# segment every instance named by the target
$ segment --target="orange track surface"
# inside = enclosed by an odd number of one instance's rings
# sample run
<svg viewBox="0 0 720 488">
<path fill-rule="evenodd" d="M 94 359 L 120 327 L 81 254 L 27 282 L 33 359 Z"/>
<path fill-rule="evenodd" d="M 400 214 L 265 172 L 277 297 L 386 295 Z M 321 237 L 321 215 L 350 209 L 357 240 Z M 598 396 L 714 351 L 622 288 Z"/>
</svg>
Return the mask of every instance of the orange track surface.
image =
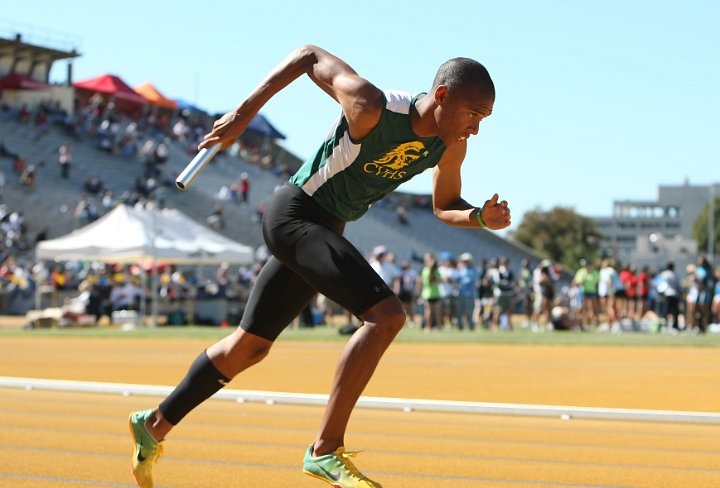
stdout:
<svg viewBox="0 0 720 488">
<path fill-rule="evenodd" d="M 356 461 L 360 468 L 387 488 L 398 487 L 693 487 L 720 487 L 720 426 L 643 422 L 583 420 L 390 411 L 357 409 L 353 416 L 346 441 L 350 450 L 367 449 Z M 476 401 L 676 410 L 720 411 L 720 389 L 715 386 L 720 369 L 720 355 L 712 348 L 661 348 L 393 344 L 367 390 L 366 395 Z M 100 486 L 134 486 L 129 470 L 131 443 L 126 420 L 130 410 L 150 407 L 160 399 L 90 394 L 0 389 L 0 487 Z M 190 414 L 172 434 L 156 471 L 157 487 L 328 487 L 300 473 L 300 464 L 306 445 L 312 440 L 323 410 L 318 407 L 248 404 L 210 400 Z M 206 342 L 195 340 L 145 340 L 23 337 L 2 339 L 0 343 L 0 375 L 164 385 L 174 385 Z M 234 380 L 231 388 L 318 393 L 327 393 L 341 343 L 279 342 L 267 360 Z"/>
</svg>

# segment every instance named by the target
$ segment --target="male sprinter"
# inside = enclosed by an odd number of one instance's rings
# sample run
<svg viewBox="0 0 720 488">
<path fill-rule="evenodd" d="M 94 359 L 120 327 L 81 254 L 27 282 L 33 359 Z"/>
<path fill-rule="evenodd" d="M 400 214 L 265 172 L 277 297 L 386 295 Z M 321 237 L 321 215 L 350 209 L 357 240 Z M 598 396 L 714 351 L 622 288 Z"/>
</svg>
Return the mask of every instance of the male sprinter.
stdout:
<svg viewBox="0 0 720 488">
<path fill-rule="evenodd" d="M 303 471 L 338 488 L 378 488 L 382 485 L 364 476 L 352 463 L 344 447 L 344 437 L 351 412 L 385 351 L 404 324 L 405 315 L 401 302 L 369 264 L 362 254 L 342 236 L 345 223 L 360 218 L 371 205 L 426 168 L 433 168 L 433 204 L 435 216 L 445 223 L 459 227 L 501 229 L 510 225 L 510 211 L 506 201 L 499 202 L 497 193 L 479 209 L 461 199 L 461 168 L 468 138 L 478 133 L 480 122 L 491 114 L 495 96 L 494 85 L 485 67 L 468 58 L 455 58 L 441 65 L 429 92 L 416 95 L 399 91 L 383 91 L 361 77 L 342 60 L 315 46 L 304 46 L 294 51 L 274 69 L 236 109 L 222 116 L 198 148 L 222 144 L 223 149 L 237 140 L 260 109 L 278 92 L 303 74 L 340 104 L 342 112 L 319 149 L 280 190 L 274 194 L 263 219 L 263 236 L 272 256 L 263 268 L 251 292 L 240 326 L 231 334 L 202 352 L 191 366 L 185 378 L 158 407 L 130 414 L 130 426 L 134 439 L 133 473 L 140 487 L 153 487 L 152 467 L 161 453 L 161 442 L 186 414 L 219 390 L 240 372 L 264 359 L 281 331 L 296 317 L 316 292 L 320 292 L 361 318 L 364 324 L 350 339 L 340 357 L 325 413 L 316 437 L 308 447 L 303 462 Z"/>
</svg>

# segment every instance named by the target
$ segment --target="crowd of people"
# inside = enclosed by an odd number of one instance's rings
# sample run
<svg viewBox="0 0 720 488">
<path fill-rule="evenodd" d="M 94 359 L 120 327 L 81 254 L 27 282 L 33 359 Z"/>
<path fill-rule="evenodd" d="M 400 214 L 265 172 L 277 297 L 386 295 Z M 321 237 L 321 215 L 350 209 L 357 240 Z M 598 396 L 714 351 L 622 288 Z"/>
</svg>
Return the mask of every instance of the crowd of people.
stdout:
<svg viewBox="0 0 720 488">
<path fill-rule="evenodd" d="M 508 257 L 475 260 L 471 252 L 464 252 L 456 257 L 451 252 L 442 252 L 438 256 L 428 252 L 421 258 L 422 265 L 417 272 L 409 259 L 397 266 L 395 254 L 381 245 L 374 249 L 370 258 L 371 265 L 398 295 L 407 313 L 407 322 L 411 327 L 418 326 L 427 332 L 449 328 L 472 331 L 479 328 L 510 331 L 515 327 L 513 316 L 518 311 L 528 310 L 527 321 L 522 325 L 550 322 L 550 313 L 560 272 L 550 261 L 544 260 L 534 269 L 530 268 L 529 261 L 522 260 L 519 271 L 513 270 Z"/>
<path fill-rule="evenodd" d="M 408 327 L 419 327 L 428 332 L 451 329 L 471 331 L 478 329 L 510 331 L 517 327 L 544 330 L 573 330 L 617 332 L 635 330 L 696 334 L 705 332 L 720 321 L 720 267 L 713 270 L 704 256 L 680 274 L 670 262 L 662 270 L 638 269 L 630 265 L 615 266 L 612 260 L 583 261 L 571 281 L 562 281 L 559 267 L 544 259 L 533 268 L 523 259 L 515 269 L 507 257 L 475 260 L 471 252 L 463 252 L 456 257 L 448 252 L 415 256 L 398 263 L 395 254 L 382 245 L 374 248 L 368 259 L 371 265 L 398 296 L 405 309 Z M 77 291 L 77 296 L 64 304 L 71 316 L 81 311 L 99 320 L 117 310 L 141 308 L 140 300 L 151 296 L 150 274 L 135 266 L 112 266 L 99 263 L 68 262 L 49 269 L 42 263 L 16 261 L 9 250 L 23 245 L 24 224 L 21 215 L 2 204 L 0 208 L 0 228 L 4 245 L 0 271 L 0 289 L 15 296 L 33 296 L 36 286 L 47 283 L 53 291 Z M 268 253 L 258 251 L 257 265 L 232 269 L 225 264 L 218 269 L 215 279 L 199 280 L 192 271 L 169 266 L 161 268 L 158 293 L 166 307 L 184 304 L 187 298 L 203 295 L 206 285 L 241 308 Z M 352 324 L 354 318 L 319 295 L 299 319 L 299 325 L 338 324 L 338 314 Z"/>
<path fill-rule="evenodd" d="M 119 203 L 133 205 L 146 200 L 155 200 L 163 208 L 168 188 L 173 189 L 176 175 L 163 170 L 163 164 L 168 160 L 170 144 L 180 144 L 189 157 L 194 155 L 198 144 L 213 124 L 213 119 L 210 115 L 189 110 L 145 110 L 140 113 L 131 113 L 118 106 L 114 98 L 97 93 L 86 99 L 77 98 L 74 113 L 68 114 L 58 103 L 43 102 L 31 107 L 23 105 L 17 110 L 4 105 L 0 113 L 3 118 L 16 121 L 35 133 L 34 139 L 39 140 L 54 126 L 65 135 L 65 142 L 55 149 L 57 153 L 56 164 L 60 178 L 69 179 L 73 176 L 73 145 L 89 143 L 121 159 L 136 159 L 142 161 L 133 188 L 110 190 L 99 174 L 85 179 L 76 204 L 61 209 L 74 213 L 78 227 L 92 222 Z M 262 137 L 245 135 L 225 151 L 232 157 L 238 157 L 276 176 L 278 181 L 287 181 L 293 172 L 285 163 L 275 161 L 270 141 Z M 206 222 L 218 231 L 224 228 L 223 204 L 250 205 L 251 178 L 247 172 L 240 172 L 237 180 L 219 188 L 216 197 L 219 203 L 209 210 Z M 47 166 L 47 161 L 29 161 L 25 155 L 0 141 L 0 158 L 10 158 L 19 183 L 30 189 L 34 188 L 37 169 Z M 256 221 L 262 220 L 268 194 L 255 199 L 250 217 Z M 0 171 L 0 197 L 7 177 Z"/>
<path fill-rule="evenodd" d="M 379 245 L 369 258 L 372 265 L 399 296 L 407 312 L 409 326 L 420 326 L 427 332 L 441 328 L 511 330 L 518 325 L 536 330 L 569 329 L 618 331 L 640 326 L 675 332 L 701 333 L 720 320 L 719 269 L 713 270 L 705 258 L 679 274 L 671 263 L 661 270 L 637 269 L 630 265 L 616 266 L 611 259 L 583 262 L 570 283 L 559 285 L 560 270 L 545 260 L 532 269 L 524 259 L 515 270 L 507 257 L 476 260 L 469 251 L 456 256 L 446 252 L 396 263 L 396 254 Z M 32 111 L 23 106 L 17 113 L 18 122 L 35 126 L 37 140 L 46 134 L 50 125 L 60 125 L 77 142 L 89 138 L 100 148 L 120 157 L 133 157 L 143 160 L 143 174 L 137 176 L 134 186 L 116 197 L 99 175 L 86 178 L 76 206 L 72 210 L 79 226 L 92 222 L 119 203 L 135 205 L 151 199 L 164 207 L 164 191 L 172 182 L 160 169 L 168 156 L 168 145 L 174 140 L 184 144 L 190 155 L 206 130 L 208 121 L 193 119 L 182 113 L 170 115 L 151 112 L 134 119 L 117 111 L 113 101 L 97 95 L 70 116 L 55 105 L 41 104 Z M 0 289 L 11 289 L 15 295 L 32 291 L 36 264 L 18 265 L 13 256 L 26 252 L 43 235 L 28 237 L 22 211 L 2 205 L 0 209 L 0 232 L 2 255 L 0 274 Z M 237 181 L 219 189 L 218 201 L 207 217 L 207 223 L 217 230 L 224 229 L 223 202 L 248 205 L 251 186 L 249 175 L 243 171 Z M 284 165 L 274 167 L 258 145 L 242 140 L 228 150 L 231 155 L 241 157 L 275 173 L 278 179 L 286 179 L 291 172 Z M 31 190 L 35 187 L 35 166 L 0 140 L 0 158 L 11 159 L 19 183 Z M 69 178 L 73 159 L 72 145 L 67 141 L 57 149 L 58 177 Z M 396 207 L 399 221 L 406 224 L 406 206 L 425 208 L 427 201 L 395 201 L 399 196 L 391 195 L 385 205 Z M 93 297 L 97 286 L 109 280 L 93 282 L 73 278 L 74 270 L 68 267 L 71 278 L 64 280 Z M 252 284 L 252 277 L 243 271 L 238 273 L 236 283 Z M 314 306 L 325 317 L 330 309 L 320 297 Z M 264 209 L 264 199 L 256 204 L 254 218 L 261 220 Z M 0 199 L 6 176 L 0 173 Z M 108 288 L 100 285 L 101 295 L 109 297 Z M 112 311 L 113 306 L 106 304 L 99 309 Z"/>
<path fill-rule="evenodd" d="M 8 257 L 14 254 L 27 252 L 31 247 L 33 241 L 28 235 L 25 219 L 21 211 L 3 203 L 0 206 L 0 264 Z"/>
<path fill-rule="evenodd" d="M 639 325 L 673 333 L 684 332 L 688 334 L 704 333 L 712 326 L 720 322 L 720 267 L 714 268 L 705 256 L 699 256 L 696 264 L 689 264 L 683 272 L 676 271 L 674 263 L 670 262 L 662 269 L 651 269 L 646 266 L 640 269 L 628 264 L 619 266 L 609 259 L 592 262 L 583 262 L 573 281 L 573 295 L 569 308 L 574 322 L 582 326 L 620 330 L 624 324 Z"/>
<path fill-rule="evenodd" d="M 117 265 L 100 262 L 80 261 L 70 261 L 62 263 L 49 263 L 42 261 L 21 261 L 8 254 L 0 264 L 0 292 L 6 293 L 10 301 L 20 297 L 33 301 L 37 290 L 41 291 L 40 299 L 46 306 L 62 309 L 62 325 L 77 323 L 113 323 L 113 312 L 126 311 L 150 311 L 153 288 L 152 268 L 135 265 Z M 156 293 L 165 322 L 178 325 L 193 323 L 220 325 L 202 316 L 187 316 L 188 300 L 223 298 L 234 304 L 233 310 L 241 309 L 259 269 L 258 266 L 242 266 L 231 270 L 227 264 L 222 264 L 214 275 L 205 277 L 194 268 L 160 264 L 157 269 Z M 183 319 L 176 318 L 178 312 Z"/>
<path fill-rule="evenodd" d="M 0 115 L 7 120 L 14 120 L 34 133 L 33 139 L 40 142 L 53 127 L 65 134 L 65 141 L 55 148 L 57 178 L 70 179 L 73 173 L 74 145 L 89 143 L 119 158 L 132 158 L 143 161 L 132 188 L 113 192 L 99 174 L 86 177 L 77 192 L 77 203 L 61 206 L 59 210 L 73 214 L 77 227 L 92 223 L 120 203 L 135 206 L 151 200 L 163 208 L 168 185 L 174 187 L 174 178 L 164 174 L 162 166 L 169 156 L 168 144 L 181 144 L 189 154 L 194 154 L 197 144 L 212 122 L 210 118 L 194 117 L 182 111 L 172 114 L 149 112 L 141 116 L 131 117 L 117 109 L 113 99 L 96 95 L 70 115 L 54 103 L 41 103 L 31 108 L 25 105 L 16 110 L 3 105 Z M 0 292 L 11 300 L 28 299 L 34 295 L 37 287 L 48 284 L 49 272 L 46 277 L 40 265 L 32 261 L 29 253 L 39 241 L 47 238 L 47 229 L 38 230 L 36 235 L 29 235 L 22 209 L 3 204 L 0 208 Z M 101 311 L 106 315 L 118 308 L 109 302 L 110 290 L 119 288 L 109 279 L 93 279 L 94 273 L 90 273 L 90 280 L 83 279 L 82 267 L 75 263 L 59 266 L 65 278 L 49 284 L 48 288 L 57 291 L 79 291 L 69 308 L 76 311 L 87 306 L 90 314 Z M 0 203 L 7 183 L 21 185 L 31 192 L 35 186 L 35 169 L 48 166 L 46 161 L 30 161 L 23 153 L 0 139 L 0 159 L 6 159 L 14 177 L 8 179 L 0 167 Z M 233 201 L 244 206 L 249 201 L 250 181 L 245 172 L 233 186 Z M 218 203 L 211 211 L 207 221 L 216 229 L 223 229 L 222 203 Z M 248 156 L 258 156 L 258 148 L 248 144 L 239 144 L 237 150 Z M 248 283 L 248 272 L 240 270 L 236 275 L 239 284 Z M 104 296 L 104 304 L 96 309 L 96 295 Z M 149 293 L 134 277 L 131 281 L 142 290 Z M 137 309 L 137 292 L 130 306 Z M 198 293 L 190 280 L 191 293 Z"/>
<path fill-rule="evenodd" d="M 397 265 L 395 254 L 382 245 L 373 250 L 369 260 L 374 268 L 399 296 L 407 313 L 407 322 L 411 327 L 418 326 L 428 332 L 440 329 L 473 330 L 479 328 L 510 331 L 519 326 L 537 331 L 552 330 L 574 330 L 606 332 L 639 331 L 657 331 L 692 334 L 704 333 L 712 327 L 720 327 L 720 267 L 713 270 L 708 260 L 701 255 L 697 264 L 688 266 L 684 274 L 677 274 L 673 263 L 669 263 L 661 270 L 637 269 L 631 265 L 616 266 L 613 260 L 584 261 L 571 280 L 562 280 L 562 269 L 545 259 L 532 268 L 524 258 L 515 269 L 508 257 L 475 260 L 470 252 L 461 253 L 457 258 L 448 252 L 424 255 L 418 271 L 408 259 Z"/>
</svg>

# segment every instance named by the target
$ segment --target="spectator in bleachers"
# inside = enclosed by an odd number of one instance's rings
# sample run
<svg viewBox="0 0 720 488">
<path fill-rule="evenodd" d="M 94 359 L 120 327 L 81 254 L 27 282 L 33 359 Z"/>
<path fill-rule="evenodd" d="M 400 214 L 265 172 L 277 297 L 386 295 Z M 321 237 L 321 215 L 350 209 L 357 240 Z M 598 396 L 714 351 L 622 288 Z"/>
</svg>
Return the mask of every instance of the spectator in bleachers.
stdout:
<svg viewBox="0 0 720 488">
<path fill-rule="evenodd" d="M 137 150 L 134 139 L 128 135 L 124 135 L 120 138 L 119 142 L 114 150 L 114 154 L 127 158 L 135 156 Z"/>
<path fill-rule="evenodd" d="M 168 147 L 167 142 L 160 142 L 157 146 L 155 150 L 155 162 L 158 164 L 162 164 L 166 162 L 169 156 L 169 151 Z"/>
<path fill-rule="evenodd" d="M 238 203 L 240 198 L 239 188 L 239 184 L 237 183 L 232 183 L 229 188 L 229 199 L 233 202 Z"/>
<path fill-rule="evenodd" d="M 227 287 L 230 282 L 229 271 L 229 262 L 223 262 L 216 271 L 216 282 L 221 289 L 223 290 Z"/>
<path fill-rule="evenodd" d="M 98 176 L 87 177 L 84 183 L 84 188 L 86 192 L 92 195 L 97 195 L 104 190 L 104 184 L 102 179 Z"/>
<path fill-rule="evenodd" d="M 142 195 L 147 198 L 151 196 L 152 194 L 160 185 L 159 181 L 154 177 L 149 177 L 143 182 L 142 191 Z"/>
<path fill-rule="evenodd" d="M 75 114 L 71 115 L 66 113 L 62 120 L 61 124 L 64 129 L 66 134 L 72 137 L 76 142 L 82 142 L 81 131 L 82 127 L 84 124 L 84 112 L 79 110 Z"/>
<path fill-rule="evenodd" d="M 254 217 L 256 222 L 262 222 L 266 208 L 266 202 L 262 201 L 256 206 L 255 216 Z"/>
<path fill-rule="evenodd" d="M 189 128 L 186 122 L 183 118 L 178 118 L 175 122 L 172 127 L 172 133 L 175 139 L 183 143 L 186 141 L 189 132 Z"/>
<path fill-rule="evenodd" d="M 248 204 L 250 185 L 249 175 L 244 171 L 240 176 L 240 180 L 239 187 L 241 202 L 244 205 Z"/>
<path fill-rule="evenodd" d="M 46 265 L 44 261 L 36 261 L 30 268 L 32 276 L 36 283 L 40 284 L 44 284 L 49 282 L 50 275 L 50 271 Z"/>
<path fill-rule="evenodd" d="M 116 277 L 110 295 L 110 303 L 113 311 L 130 310 L 138 310 L 138 301 L 141 296 L 141 290 L 133 283 L 133 279 L 128 275 L 121 280 Z"/>
<path fill-rule="evenodd" d="M 45 109 L 41 104 L 38 108 L 36 113 L 34 122 L 36 127 L 36 133 L 33 141 L 37 141 L 48 134 L 49 128 L 49 118 L 47 113 Z"/>
<path fill-rule="evenodd" d="M 90 112 L 93 116 L 97 118 L 101 117 L 103 112 L 104 100 L 103 96 L 99 92 L 95 92 L 88 101 L 88 108 Z"/>
<path fill-rule="evenodd" d="M 403 225 L 409 225 L 408 215 L 407 210 L 404 206 L 400 205 L 398 205 L 396 209 L 396 213 L 398 218 L 399 223 Z"/>
<path fill-rule="evenodd" d="M 115 200 L 112 191 L 108 190 L 104 190 L 101 201 L 101 205 L 104 213 L 110 211 L 115 205 Z"/>
<path fill-rule="evenodd" d="M 63 290 L 67 289 L 68 283 L 68 278 L 62 266 L 56 265 L 50 273 L 49 280 L 50 278 L 50 285 L 56 290 Z"/>
<path fill-rule="evenodd" d="M 21 105 L 21 106 L 18 113 L 18 119 L 20 123 L 27 123 L 31 121 L 32 115 L 26 103 L 25 103 Z"/>
<path fill-rule="evenodd" d="M 115 146 L 115 138 L 117 130 L 117 125 L 113 123 L 110 119 L 105 119 L 98 125 L 96 132 L 96 144 L 99 149 L 112 153 Z"/>
<path fill-rule="evenodd" d="M 72 162 L 72 151 L 71 146 L 67 143 L 62 144 L 58 150 L 58 163 L 60 167 L 61 171 L 61 177 L 64 179 L 68 179 L 70 174 L 70 170 Z"/>
<path fill-rule="evenodd" d="M 141 155 L 145 169 L 146 177 L 152 176 L 154 172 L 155 162 L 155 155 L 156 143 L 152 138 L 148 138 L 142 146 L 141 151 Z"/>
<path fill-rule="evenodd" d="M 15 253 L 27 251 L 30 247 L 26 237 L 27 230 L 24 218 L 21 212 L 12 210 L 6 205 L 0 205 L 0 251 L 2 251 L 0 257 L 2 261 L 8 257 L 12 257 Z"/>
<path fill-rule="evenodd" d="M 22 174 L 22 173 L 25 169 L 26 165 L 25 158 L 23 155 L 19 155 L 17 159 L 14 161 L 14 165 L 13 167 L 15 172 L 18 176 Z"/>
<path fill-rule="evenodd" d="M 29 299 L 34 291 L 35 284 L 31 277 L 30 273 L 26 266 L 19 264 L 11 255 L 0 263 L 0 289 L 8 294 L 10 301 L 21 299 Z"/>
<path fill-rule="evenodd" d="M 229 187 L 225 185 L 222 185 L 218 191 L 217 194 L 216 198 L 221 201 L 232 201 L 232 193 Z"/>
<path fill-rule="evenodd" d="M 207 222 L 212 228 L 216 230 L 220 230 L 225 227 L 225 223 L 223 213 L 223 207 L 221 203 L 216 203 L 213 208 L 212 212 L 210 214 L 207 218 Z"/>
<path fill-rule="evenodd" d="M 35 189 L 36 179 L 36 170 L 35 165 L 31 164 L 21 173 L 19 180 L 21 185 L 31 190 Z"/>
<path fill-rule="evenodd" d="M 83 226 L 95 221 L 101 216 L 94 200 L 86 195 L 82 195 L 74 211 L 74 215 L 81 226 Z"/>
</svg>

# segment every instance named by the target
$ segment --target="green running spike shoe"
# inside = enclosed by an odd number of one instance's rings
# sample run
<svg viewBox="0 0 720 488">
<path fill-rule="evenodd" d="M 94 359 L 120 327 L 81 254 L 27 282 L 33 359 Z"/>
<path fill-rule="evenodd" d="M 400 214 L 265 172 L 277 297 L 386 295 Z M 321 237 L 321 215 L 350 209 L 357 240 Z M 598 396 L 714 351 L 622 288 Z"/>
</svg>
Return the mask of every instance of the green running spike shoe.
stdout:
<svg viewBox="0 0 720 488">
<path fill-rule="evenodd" d="M 129 417 L 129 425 L 135 446 L 132 461 L 132 472 L 140 488 L 153 488 L 152 470 L 154 465 L 163 453 L 163 446 L 152 437 L 147 430 L 145 423 L 153 414 L 153 409 L 144 411 L 132 412 Z"/>
<path fill-rule="evenodd" d="M 304 459 L 303 472 L 311 476 L 324 481 L 336 488 L 383 488 L 380 484 L 368 478 L 359 471 L 350 459 L 358 454 L 357 452 L 346 452 L 343 446 L 339 447 L 334 453 L 316 457 L 313 457 L 313 445 L 311 444 L 308 448 Z"/>
</svg>

